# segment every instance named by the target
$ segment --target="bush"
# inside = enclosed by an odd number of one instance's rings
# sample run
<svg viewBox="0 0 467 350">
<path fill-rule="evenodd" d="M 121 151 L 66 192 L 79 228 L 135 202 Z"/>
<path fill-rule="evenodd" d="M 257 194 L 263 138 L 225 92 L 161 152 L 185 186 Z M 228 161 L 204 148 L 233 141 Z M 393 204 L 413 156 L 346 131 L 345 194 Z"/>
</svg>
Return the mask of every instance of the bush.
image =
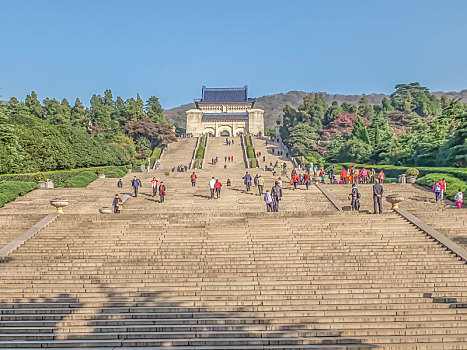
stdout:
<svg viewBox="0 0 467 350">
<path fill-rule="evenodd" d="M 151 163 L 150 162 L 151 168 L 153 167 L 156 160 L 159 159 L 162 151 L 162 148 L 158 147 L 155 147 L 151 155 L 150 159 Z"/>
<path fill-rule="evenodd" d="M 105 171 L 106 178 L 120 178 L 126 175 L 128 171 L 128 170 L 126 166 L 123 166 L 119 167 L 114 167 L 110 168 Z"/>
<path fill-rule="evenodd" d="M 446 194 L 451 200 L 460 188 L 462 192 L 466 192 L 467 188 L 466 182 L 461 180 L 457 178 L 446 174 L 440 173 L 432 173 L 424 176 L 420 178 L 416 181 L 417 183 L 428 187 L 431 189 L 435 183 L 440 181 L 444 178 L 446 182 Z"/>
<path fill-rule="evenodd" d="M 170 174 L 170 173 L 171 172 L 167 171 L 163 173 L 167 176 L 171 175 Z"/>
<path fill-rule="evenodd" d="M 0 182 L 0 207 L 3 207 L 7 203 L 13 200 L 19 196 L 22 196 L 31 191 L 38 188 L 37 182 L 30 182 L 10 181 Z"/>
<path fill-rule="evenodd" d="M 407 177 L 418 177 L 419 173 L 419 170 L 416 168 L 408 168 L 405 173 Z"/>
<path fill-rule="evenodd" d="M 65 187 L 80 188 L 85 187 L 90 183 L 98 178 L 98 177 L 95 171 L 84 171 L 79 174 L 65 181 L 63 185 Z"/>
<path fill-rule="evenodd" d="M 255 168 L 257 167 L 257 163 L 255 158 L 252 158 L 251 161 L 251 168 Z"/>
<path fill-rule="evenodd" d="M 43 181 L 47 181 L 47 178 L 43 173 L 39 173 L 33 176 L 33 177 L 36 182 Z"/>
</svg>

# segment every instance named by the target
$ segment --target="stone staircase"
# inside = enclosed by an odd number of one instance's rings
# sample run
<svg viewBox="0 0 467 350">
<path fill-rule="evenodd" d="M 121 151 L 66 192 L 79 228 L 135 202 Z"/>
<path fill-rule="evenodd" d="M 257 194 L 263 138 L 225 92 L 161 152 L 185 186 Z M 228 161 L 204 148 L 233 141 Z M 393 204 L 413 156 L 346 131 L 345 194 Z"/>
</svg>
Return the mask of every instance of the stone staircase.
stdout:
<svg viewBox="0 0 467 350">
<path fill-rule="evenodd" d="M 278 213 L 266 213 L 264 202 L 253 187 L 249 194 L 244 191 L 242 177 L 246 170 L 240 158 L 224 171 L 222 148 L 218 165 L 196 171 L 198 178 L 197 187 L 191 187 L 188 173 L 171 173 L 167 176 L 161 171 L 136 174 L 144 184 L 138 197 L 128 199 L 120 215 L 99 215 L 96 210 L 104 201 L 111 202 L 116 186 L 114 179 L 100 179 L 76 195 L 76 202 L 52 223 L 11 254 L 7 262 L 0 264 L 0 348 L 83 348 L 214 349 L 467 349 L 467 308 L 453 306 L 452 301 L 462 302 L 467 296 L 467 265 L 388 209 L 381 215 L 338 212 L 315 185 L 293 191 L 284 181 L 284 197 Z M 21 209 L 25 215 L 35 211 L 34 202 L 44 211 L 38 194 L 16 200 L 0 210 L 0 219 Z M 167 198 L 163 204 L 151 195 L 150 178 L 158 176 L 167 185 Z M 210 200 L 208 181 L 213 176 L 224 184 L 221 199 Z M 259 169 L 249 169 L 265 177 L 267 190 L 277 178 Z M 234 146 L 222 146 L 223 138 L 211 138 L 208 147 L 223 147 L 231 153 Z M 325 186 L 342 200 L 348 187 Z M 167 151 L 164 161 L 171 165 L 176 159 Z M 62 189 L 55 189 L 55 196 L 73 193 Z M 226 178 L 232 179 L 232 187 L 225 187 Z M 134 174 L 129 174 L 124 180 L 126 184 Z M 28 200 L 28 205 L 20 205 L 21 200 Z M 369 204 L 362 198 L 362 207 Z"/>
<path fill-rule="evenodd" d="M 180 165 L 185 166 L 189 166 L 193 153 L 196 144 L 197 138 L 193 137 L 188 138 L 177 138 L 177 142 L 171 143 L 168 146 L 164 151 L 161 157 L 160 162 L 161 169 L 165 171 L 171 171 L 172 168 Z"/>
<path fill-rule="evenodd" d="M 241 145 L 240 137 L 229 137 L 228 140 L 234 140 L 234 144 L 228 145 L 226 143 L 226 137 L 209 137 L 208 143 L 205 155 L 204 169 L 210 171 L 220 169 L 224 170 L 224 164 L 227 164 L 227 169 L 229 172 L 233 170 L 238 168 L 245 169 L 242 150 Z M 225 162 L 225 157 L 229 157 L 233 156 L 233 162 Z M 218 163 L 214 165 L 212 163 L 212 159 L 217 157 L 218 157 Z"/>
</svg>

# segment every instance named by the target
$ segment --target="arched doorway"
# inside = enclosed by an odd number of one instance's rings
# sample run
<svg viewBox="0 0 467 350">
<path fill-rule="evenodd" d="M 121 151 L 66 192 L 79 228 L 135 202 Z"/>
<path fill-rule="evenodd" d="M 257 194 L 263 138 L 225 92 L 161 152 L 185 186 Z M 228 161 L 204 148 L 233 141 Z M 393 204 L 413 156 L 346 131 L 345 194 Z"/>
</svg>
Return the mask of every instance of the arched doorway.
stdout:
<svg viewBox="0 0 467 350">
<path fill-rule="evenodd" d="M 220 136 L 225 137 L 229 137 L 231 136 L 229 131 L 227 130 L 223 130 L 222 132 L 221 130 Z"/>
</svg>

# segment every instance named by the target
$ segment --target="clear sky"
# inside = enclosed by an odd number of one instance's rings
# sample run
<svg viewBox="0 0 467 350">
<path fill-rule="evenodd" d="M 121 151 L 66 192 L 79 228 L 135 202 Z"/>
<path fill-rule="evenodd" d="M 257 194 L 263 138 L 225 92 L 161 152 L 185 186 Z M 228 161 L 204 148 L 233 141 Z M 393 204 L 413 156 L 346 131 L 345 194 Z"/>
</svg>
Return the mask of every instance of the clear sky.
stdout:
<svg viewBox="0 0 467 350">
<path fill-rule="evenodd" d="M 165 109 L 200 98 L 201 86 L 224 87 L 248 85 L 251 97 L 293 90 L 322 91 L 333 93 L 391 93 L 396 83 L 417 81 L 433 90 L 457 91 L 467 88 L 467 1 L 433 0 L 282 0 L 237 0 L 191 1 L 171 0 L 157 1 L 130 0 L 126 1 L 108 0 L 0 0 L 0 94 L 3 100 L 15 96 L 22 100 L 33 89 L 41 99 L 46 97 L 67 98 L 72 104 L 77 96 L 88 106 L 92 93 L 102 93 L 106 88 L 125 99 L 139 94 L 145 99 L 152 95 L 158 96 Z"/>
</svg>

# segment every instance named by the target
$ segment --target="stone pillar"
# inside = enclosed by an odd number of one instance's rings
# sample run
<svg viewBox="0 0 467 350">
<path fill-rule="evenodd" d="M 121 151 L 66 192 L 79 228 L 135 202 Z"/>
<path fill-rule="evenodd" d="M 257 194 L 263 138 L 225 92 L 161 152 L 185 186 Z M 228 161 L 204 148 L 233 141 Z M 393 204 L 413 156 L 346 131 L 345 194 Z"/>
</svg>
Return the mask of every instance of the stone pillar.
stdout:
<svg viewBox="0 0 467 350">
<path fill-rule="evenodd" d="M 260 131 L 263 135 L 264 133 L 264 111 L 260 109 L 252 109 L 248 111 L 249 119 L 248 131 L 252 134 L 258 134 Z"/>
<path fill-rule="evenodd" d="M 201 110 L 197 109 L 191 109 L 186 112 L 186 132 L 187 134 L 191 134 L 195 137 L 199 137 L 202 133 L 203 131 L 202 120 L 202 116 L 203 112 Z"/>
</svg>

